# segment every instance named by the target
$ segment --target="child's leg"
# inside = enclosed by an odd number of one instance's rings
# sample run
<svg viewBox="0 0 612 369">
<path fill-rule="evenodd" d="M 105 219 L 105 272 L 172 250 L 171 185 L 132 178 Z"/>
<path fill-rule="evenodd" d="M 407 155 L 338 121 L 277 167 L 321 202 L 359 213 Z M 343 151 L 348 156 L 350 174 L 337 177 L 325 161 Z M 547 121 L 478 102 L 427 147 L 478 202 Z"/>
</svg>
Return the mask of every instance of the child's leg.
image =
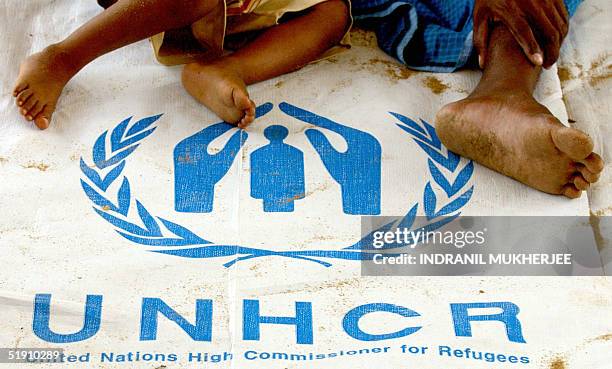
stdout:
<svg viewBox="0 0 612 369">
<path fill-rule="evenodd" d="M 201 18 L 215 7 L 218 0 L 119 0 L 118 2 L 83 25 L 61 42 L 50 46 L 41 52 L 31 56 L 22 63 L 14 92 L 17 104 L 21 109 L 21 113 L 29 120 L 34 120 L 37 126 L 42 129 L 47 128 L 58 99 L 66 83 L 83 67 L 98 57 L 109 52 L 164 31 L 191 24 Z"/>
<path fill-rule="evenodd" d="M 536 102 L 532 95 L 541 70 L 528 60 L 508 29 L 501 24 L 492 31 L 486 68 L 479 84 L 468 98 L 443 107 L 436 117 L 437 131 L 443 143 L 451 150 L 474 160 L 492 169 L 516 179 L 532 187 L 548 193 L 564 195 L 571 198 L 577 197 L 599 178 L 603 165 L 601 158 L 593 152 L 593 144 L 589 137 L 576 129 L 564 127 L 547 108 Z"/>
<path fill-rule="evenodd" d="M 254 105 L 249 98 L 245 85 L 272 78 L 295 70 L 309 63 L 340 41 L 346 31 L 349 20 L 348 6 L 341 0 L 330 0 L 312 7 L 306 14 L 269 29 L 251 43 L 232 54 L 209 63 L 193 63 L 186 66 L 183 72 L 183 85 L 189 93 L 227 122 L 238 123 L 240 127 L 244 127 L 254 120 Z"/>
</svg>

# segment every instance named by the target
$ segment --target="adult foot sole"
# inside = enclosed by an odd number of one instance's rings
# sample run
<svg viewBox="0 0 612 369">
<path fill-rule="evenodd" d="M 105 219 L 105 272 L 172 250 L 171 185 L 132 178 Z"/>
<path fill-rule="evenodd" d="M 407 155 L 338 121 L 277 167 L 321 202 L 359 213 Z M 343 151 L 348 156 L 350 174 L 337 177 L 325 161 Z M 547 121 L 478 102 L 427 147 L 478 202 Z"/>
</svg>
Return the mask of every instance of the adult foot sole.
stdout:
<svg viewBox="0 0 612 369">
<path fill-rule="evenodd" d="M 460 101 L 447 105 L 440 110 L 436 117 L 436 126 L 439 137 L 448 149 L 546 193 L 562 195 L 572 198 L 580 197 L 582 192 L 599 179 L 604 164 L 600 156 L 592 152 L 593 144 L 590 138 L 581 131 L 563 126 L 545 107 L 535 101 L 531 96 L 509 94 L 504 96 L 472 96 Z"/>
</svg>

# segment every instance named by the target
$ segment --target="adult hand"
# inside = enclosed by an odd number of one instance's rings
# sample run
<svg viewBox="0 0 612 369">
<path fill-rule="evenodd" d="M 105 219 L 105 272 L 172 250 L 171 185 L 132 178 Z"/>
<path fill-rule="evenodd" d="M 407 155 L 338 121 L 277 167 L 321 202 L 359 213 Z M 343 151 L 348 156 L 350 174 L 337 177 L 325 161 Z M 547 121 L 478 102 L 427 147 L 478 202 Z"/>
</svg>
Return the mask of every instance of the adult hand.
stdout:
<svg viewBox="0 0 612 369">
<path fill-rule="evenodd" d="M 502 23 L 507 27 L 521 47 L 527 57 L 533 64 L 547 68 L 553 65 L 558 58 L 561 44 L 569 29 L 569 16 L 563 0 L 475 0 L 474 15 L 474 43 L 479 55 L 479 64 L 483 69 L 487 61 L 487 50 L 489 41 L 491 25 L 496 22 Z"/>
</svg>

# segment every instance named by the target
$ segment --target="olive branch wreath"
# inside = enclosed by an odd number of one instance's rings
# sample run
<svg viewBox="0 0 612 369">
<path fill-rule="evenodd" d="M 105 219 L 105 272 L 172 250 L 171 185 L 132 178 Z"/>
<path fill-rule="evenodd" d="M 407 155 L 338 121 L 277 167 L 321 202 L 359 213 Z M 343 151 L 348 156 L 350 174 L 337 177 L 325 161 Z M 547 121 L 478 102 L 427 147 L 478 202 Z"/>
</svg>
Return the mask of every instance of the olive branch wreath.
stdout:
<svg viewBox="0 0 612 369">
<path fill-rule="evenodd" d="M 143 140 L 155 131 L 154 123 L 163 115 L 150 116 L 130 124 L 132 117 L 123 120 L 110 131 L 103 132 L 95 141 L 92 151 L 93 165 L 89 166 L 81 156 L 80 168 L 85 178 L 81 179 L 82 188 L 93 204 L 94 212 L 115 227 L 115 231 L 128 240 L 141 245 L 153 247 L 152 252 L 191 258 L 205 258 L 234 257 L 223 266 L 229 267 L 238 262 L 261 257 L 277 256 L 298 259 L 318 263 L 326 267 L 333 266 L 328 260 L 370 260 L 381 250 L 373 247 L 373 233 L 399 227 L 412 230 L 416 235 L 420 229 L 425 232 L 437 230 L 455 219 L 471 197 L 474 189 L 473 185 L 467 189 L 475 166 L 471 160 L 461 166 L 460 157 L 444 148 L 437 135 L 434 127 L 422 119 L 418 123 L 402 115 L 390 112 L 397 120 L 396 125 L 411 136 L 413 141 L 427 154 L 429 171 L 433 181 L 429 181 L 424 188 L 422 205 L 427 223 L 413 230 L 419 203 L 414 204 L 403 218 L 389 223 L 371 232 L 354 244 L 339 250 L 316 250 L 276 251 L 236 245 L 214 243 L 199 236 L 185 227 L 158 216 L 153 216 L 139 200 L 132 197 L 129 179 L 123 173 L 127 159 L 138 147 Z M 419 241 L 412 239 L 408 243 L 384 245 L 386 250 L 403 248 Z M 114 197 L 109 188 L 115 181 L 122 181 Z M 137 217 L 134 213 L 133 203 L 136 207 Z M 434 191 L 434 186 L 443 191 Z"/>
</svg>

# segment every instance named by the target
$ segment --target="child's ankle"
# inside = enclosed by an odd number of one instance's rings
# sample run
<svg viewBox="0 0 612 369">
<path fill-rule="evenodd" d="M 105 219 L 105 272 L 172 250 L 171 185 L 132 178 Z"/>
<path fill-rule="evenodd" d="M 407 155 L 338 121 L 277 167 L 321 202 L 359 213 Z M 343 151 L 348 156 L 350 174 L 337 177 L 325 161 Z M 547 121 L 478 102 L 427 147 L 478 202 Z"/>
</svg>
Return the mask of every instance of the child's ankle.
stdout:
<svg viewBox="0 0 612 369">
<path fill-rule="evenodd" d="M 241 65 L 240 61 L 230 55 L 219 59 L 214 63 L 218 66 L 234 73 L 242 80 L 244 81 L 244 76 L 242 64 Z"/>
<path fill-rule="evenodd" d="M 80 62 L 79 58 L 73 53 L 69 52 L 67 48 L 61 43 L 52 44 L 46 47 L 42 52 L 50 58 L 56 69 L 55 73 L 64 73 L 71 76 L 75 74 L 84 67 L 84 64 Z"/>
</svg>

